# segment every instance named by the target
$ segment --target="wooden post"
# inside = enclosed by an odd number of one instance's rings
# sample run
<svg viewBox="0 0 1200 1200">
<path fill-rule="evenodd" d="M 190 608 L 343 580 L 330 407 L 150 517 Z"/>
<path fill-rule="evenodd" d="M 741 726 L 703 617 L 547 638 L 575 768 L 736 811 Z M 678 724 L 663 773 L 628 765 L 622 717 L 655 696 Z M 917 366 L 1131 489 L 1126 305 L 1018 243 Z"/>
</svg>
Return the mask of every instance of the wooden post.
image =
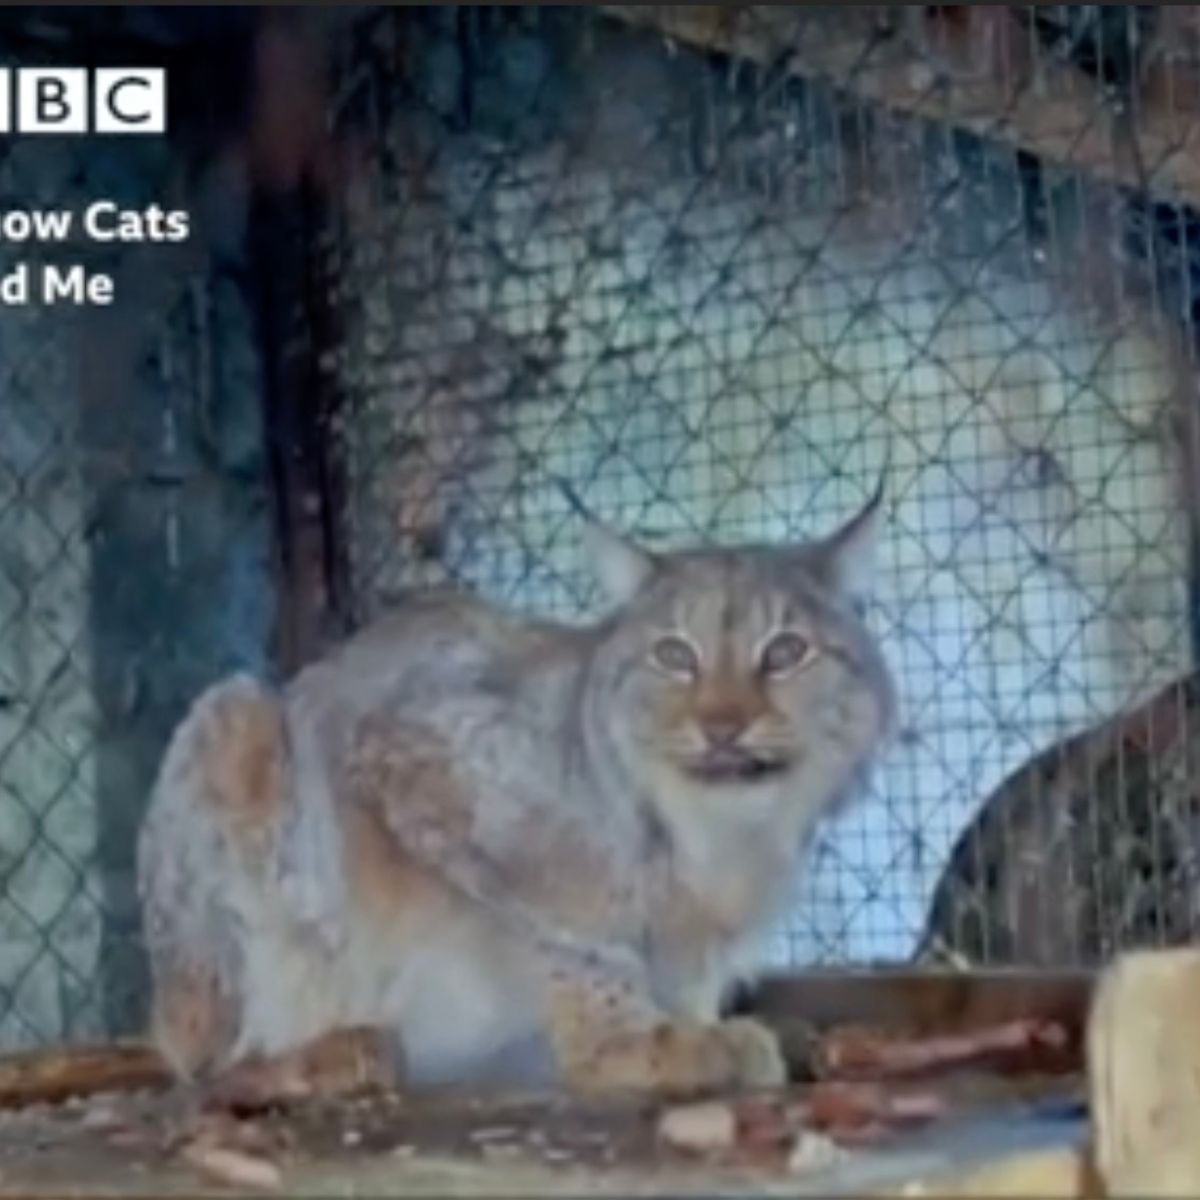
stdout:
<svg viewBox="0 0 1200 1200">
<path fill-rule="evenodd" d="M 348 632 L 348 569 L 340 530 L 344 486 L 335 430 L 336 414 L 328 375 L 318 367 L 320 352 L 333 338 L 327 290 L 331 285 L 314 250 L 322 213 L 312 187 L 303 187 L 281 194 L 259 192 L 252 207 L 250 244 L 253 248 L 260 340 L 265 357 L 264 424 L 269 431 L 269 453 L 275 510 L 279 607 L 273 658 L 285 677 L 318 655 L 328 640 Z"/>
<path fill-rule="evenodd" d="M 1200 1195 L 1200 950 L 1137 951 L 1118 959 L 1101 980 L 1095 998 L 1088 1033 L 1089 1080 L 1096 1164 L 1108 1196 Z"/>
</svg>

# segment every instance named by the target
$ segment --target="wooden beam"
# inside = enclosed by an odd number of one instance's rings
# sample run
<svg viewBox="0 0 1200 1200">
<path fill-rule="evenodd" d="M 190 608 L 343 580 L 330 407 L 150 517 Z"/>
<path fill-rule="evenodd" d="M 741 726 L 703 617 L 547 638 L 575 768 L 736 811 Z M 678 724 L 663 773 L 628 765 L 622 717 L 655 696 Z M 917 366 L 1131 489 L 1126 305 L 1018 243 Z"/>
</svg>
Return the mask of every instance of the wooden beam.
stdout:
<svg viewBox="0 0 1200 1200">
<path fill-rule="evenodd" d="M 1096 975 L 1085 969 L 1060 971 L 1004 969 L 958 971 L 902 967 L 896 968 L 807 971 L 767 976 L 748 992 L 741 1007 L 773 1026 L 804 1022 L 820 1031 L 846 1024 L 883 1024 L 919 1035 L 937 1035 L 970 1031 L 1022 1019 L 1054 1020 L 1083 1033 Z"/>
<path fill-rule="evenodd" d="M 253 247 L 260 341 L 264 349 L 263 425 L 269 432 L 270 471 L 275 509 L 278 615 L 273 658 L 285 678 L 316 658 L 331 641 L 349 631 L 344 610 L 349 601 L 345 546 L 341 534 L 345 487 L 336 430 L 335 395 L 318 359 L 328 343 L 331 315 L 326 288 L 332 286 L 319 262 L 315 233 L 321 222 L 320 202 L 313 188 L 303 187 L 280 193 L 263 191 L 254 196 L 249 243 Z"/>
<path fill-rule="evenodd" d="M 1200 950 L 1185 950 L 1133 952 L 1118 960 L 1099 983 L 1088 1031 L 1089 1085 L 1096 1166 L 1108 1195 L 1200 1195 L 1200 1003 Z"/>
<path fill-rule="evenodd" d="M 674 6 L 602 5 L 602 11 L 630 25 L 692 47 L 763 65 L 780 66 L 794 76 L 824 82 L 869 104 L 916 117 L 944 121 L 985 138 L 1002 141 L 1041 160 L 1077 170 L 1101 180 L 1200 204 L 1200 75 L 1160 56 L 1152 62 L 1133 105 L 1134 120 L 1126 123 L 1095 81 L 1037 48 L 1003 5 L 949 6 L 954 19 L 926 18 L 923 7 L 885 14 L 879 6 Z M 1163 5 L 1158 43 L 1187 31 L 1175 27 L 1193 18 Z M 886 20 L 894 24 L 883 36 L 879 30 Z"/>
</svg>

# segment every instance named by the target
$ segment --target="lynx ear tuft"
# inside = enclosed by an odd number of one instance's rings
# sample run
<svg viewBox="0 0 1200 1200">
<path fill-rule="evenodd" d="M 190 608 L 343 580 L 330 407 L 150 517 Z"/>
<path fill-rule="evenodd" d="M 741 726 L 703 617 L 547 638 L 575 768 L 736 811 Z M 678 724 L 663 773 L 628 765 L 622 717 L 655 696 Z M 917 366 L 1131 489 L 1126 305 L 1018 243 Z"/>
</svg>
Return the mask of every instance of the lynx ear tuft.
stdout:
<svg viewBox="0 0 1200 1200">
<path fill-rule="evenodd" d="M 879 538 L 884 519 L 883 505 L 886 476 L 882 474 L 874 492 L 863 508 L 841 527 L 818 544 L 818 559 L 822 576 L 831 588 L 856 605 L 865 604 L 873 592 Z"/>
</svg>

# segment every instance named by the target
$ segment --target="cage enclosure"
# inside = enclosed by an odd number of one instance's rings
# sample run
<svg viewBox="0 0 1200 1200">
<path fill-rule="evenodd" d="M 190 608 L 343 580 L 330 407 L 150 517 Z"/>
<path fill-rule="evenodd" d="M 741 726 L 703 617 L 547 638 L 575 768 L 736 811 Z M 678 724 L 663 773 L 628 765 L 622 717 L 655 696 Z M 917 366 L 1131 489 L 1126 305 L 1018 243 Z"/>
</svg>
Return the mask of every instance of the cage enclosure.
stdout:
<svg viewBox="0 0 1200 1200">
<path fill-rule="evenodd" d="M 583 509 L 655 546 L 781 542 L 826 532 L 859 508 L 882 480 L 886 519 L 870 620 L 900 688 L 900 728 L 862 795 L 822 830 L 771 946 L 771 970 L 784 978 L 819 968 L 1093 970 L 1127 949 L 1187 945 L 1200 918 L 1200 773 L 1196 772 L 1199 488 L 1195 389 L 1200 21 L 1189 6 L 590 6 L 9 9 L 0 18 L 4 65 L 158 63 L 169 71 L 170 136 L 123 140 L 11 138 L 0 155 L 0 208 L 77 210 L 99 196 L 134 210 L 165 203 L 190 213 L 192 235 L 180 245 L 0 242 L 0 275 L 26 261 L 83 262 L 114 277 L 114 305 L 76 310 L 5 306 L 0 323 L 0 1042 L 8 1049 L 143 1033 L 149 995 L 135 876 L 136 835 L 169 734 L 204 686 L 236 670 L 283 680 L 418 587 L 460 584 L 520 612 L 583 622 L 601 611 L 579 544 Z"/>
<path fill-rule="evenodd" d="M 458 579 L 526 610 L 575 616 L 591 611 L 569 489 L 605 519 L 670 543 L 780 540 L 827 530 L 863 502 L 884 472 L 889 517 L 873 619 L 901 682 L 902 730 L 866 797 L 826 835 L 777 942 L 780 964 L 964 956 L 975 963 L 1096 963 L 1122 945 L 1187 938 L 1195 887 L 1189 774 L 1190 540 L 1185 432 L 1191 419 L 1189 212 L 1153 192 L 1181 169 L 1188 126 L 1160 103 L 1147 110 L 1151 144 L 1138 155 L 1145 106 L 1129 56 L 1170 74 L 1161 27 L 1184 17 L 1121 9 L 1088 24 L 1068 7 L 1009 12 L 792 12 L 483 10 L 368 22 L 339 98 L 338 120 L 363 153 L 325 247 L 338 333 L 326 363 L 344 459 L 337 504 L 345 591 L 361 616 L 410 586 Z M 1154 699 L 1146 733 L 1089 731 Z"/>
</svg>

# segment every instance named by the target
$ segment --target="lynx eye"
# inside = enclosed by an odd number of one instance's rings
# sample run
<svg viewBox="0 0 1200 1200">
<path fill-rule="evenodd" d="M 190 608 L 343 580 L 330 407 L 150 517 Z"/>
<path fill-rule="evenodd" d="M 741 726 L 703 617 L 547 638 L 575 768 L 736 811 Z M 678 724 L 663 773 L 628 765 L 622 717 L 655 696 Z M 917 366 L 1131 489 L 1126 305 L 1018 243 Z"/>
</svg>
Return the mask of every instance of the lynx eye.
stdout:
<svg viewBox="0 0 1200 1200">
<path fill-rule="evenodd" d="M 659 639 L 654 645 L 652 653 L 655 663 L 663 670 L 672 674 L 693 677 L 699 673 L 700 664 L 696 651 L 686 639 L 678 636 L 666 636 Z"/>
<path fill-rule="evenodd" d="M 771 676 L 781 676 L 797 670 L 811 659 L 816 651 L 814 645 L 797 632 L 788 631 L 777 634 L 771 638 L 762 651 L 760 659 L 760 666 L 764 674 Z"/>
</svg>

